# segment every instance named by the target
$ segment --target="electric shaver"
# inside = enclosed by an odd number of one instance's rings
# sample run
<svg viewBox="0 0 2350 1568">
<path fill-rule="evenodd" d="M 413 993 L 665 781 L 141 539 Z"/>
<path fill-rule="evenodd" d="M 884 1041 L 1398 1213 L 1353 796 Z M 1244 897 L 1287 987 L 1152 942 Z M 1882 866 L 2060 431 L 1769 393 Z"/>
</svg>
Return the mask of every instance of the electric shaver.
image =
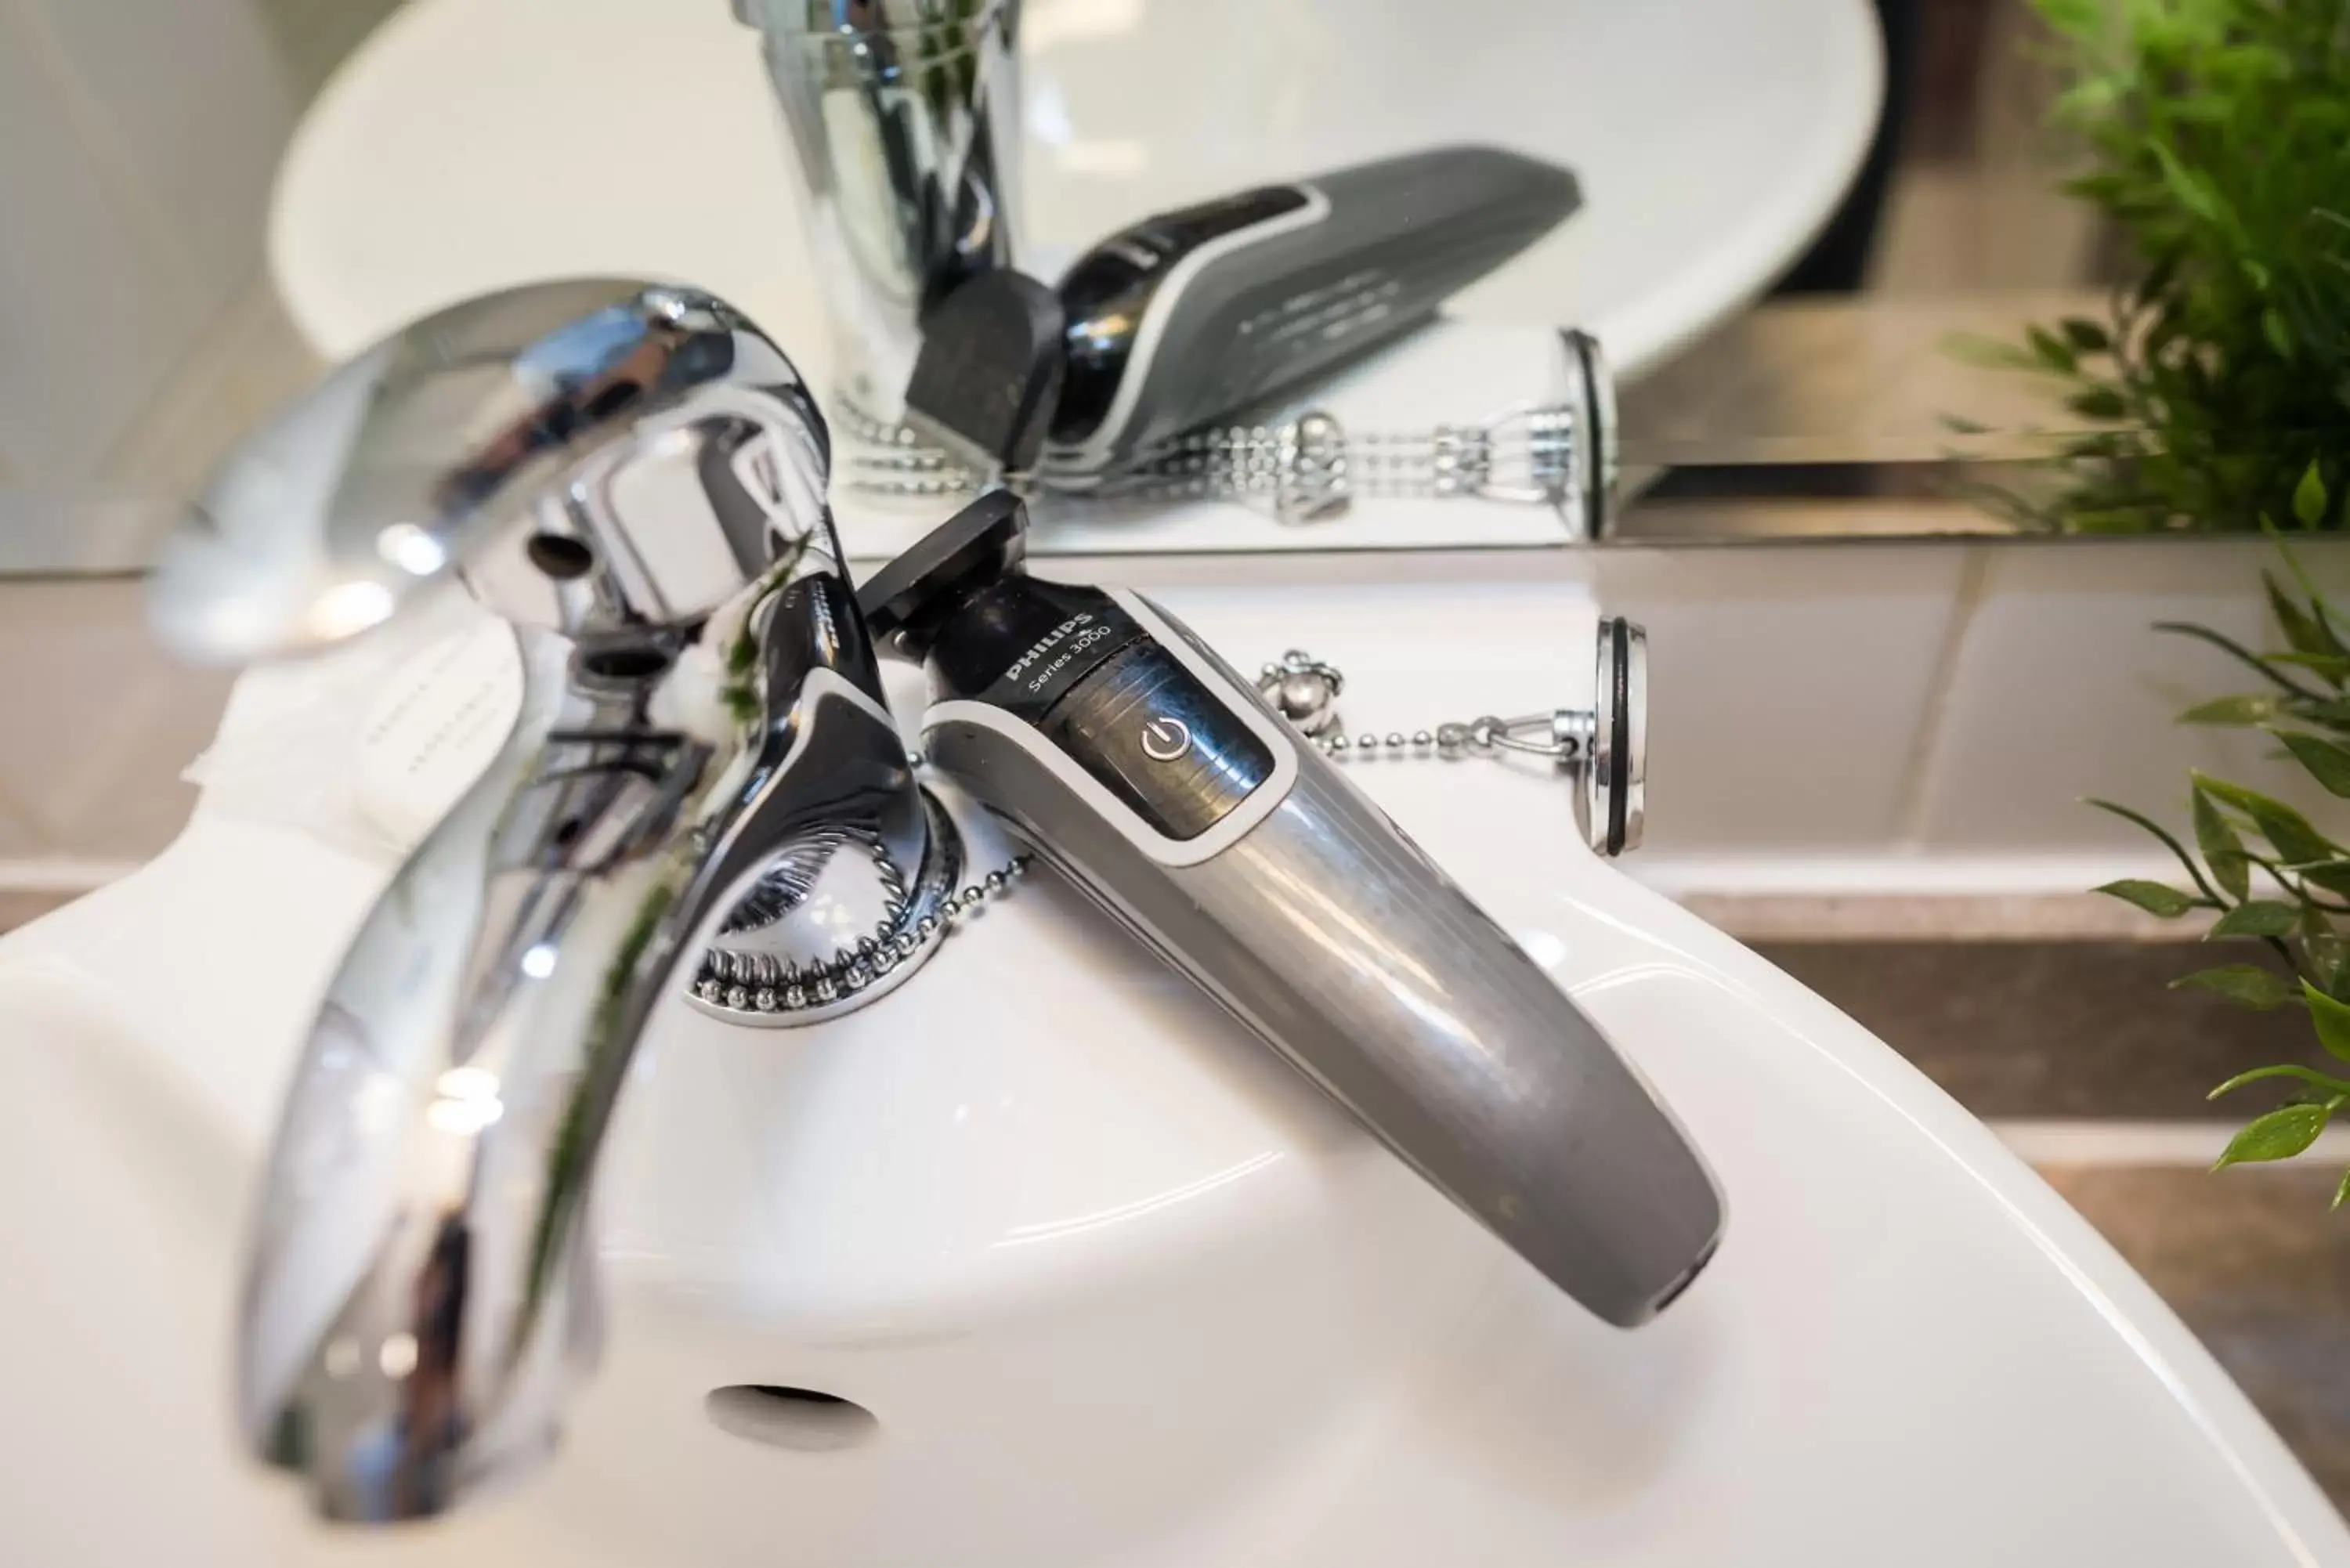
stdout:
<svg viewBox="0 0 2350 1568">
<path fill-rule="evenodd" d="M 1111 914 L 1333 1096 L 1399 1156 L 1588 1310 L 1619 1326 L 1643 1323 L 1684 1290 L 1714 1251 L 1723 1220 L 1714 1179 L 1683 1132 L 1588 1017 L 1411 841 L 1172 616 L 1135 593 L 1035 579 L 1024 571 L 1025 511 L 1008 492 L 985 494 L 869 579 L 858 603 L 882 645 L 925 662 L 932 686 L 924 728 L 928 755 Z"/>
<path fill-rule="evenodd" d="M 1030 473 L 1051 488 L 1088 489 L 1188 431 L 1296 389 L 1424 324 L 1449 296 L 1507 261 L 1577 210 L 1581 189 L 1570 170 L 1500 149 L 1463 145 L 1387 158 L 1287 183 L 1262 186 L 1149 217 L 1097 244 L 1073 264 L 1055 290 L 1005 267 L 984 273 L 949 296 L 923 322 L 925 340 L 906 394 L 908 421 L 979 470 Z"/>
</svg>

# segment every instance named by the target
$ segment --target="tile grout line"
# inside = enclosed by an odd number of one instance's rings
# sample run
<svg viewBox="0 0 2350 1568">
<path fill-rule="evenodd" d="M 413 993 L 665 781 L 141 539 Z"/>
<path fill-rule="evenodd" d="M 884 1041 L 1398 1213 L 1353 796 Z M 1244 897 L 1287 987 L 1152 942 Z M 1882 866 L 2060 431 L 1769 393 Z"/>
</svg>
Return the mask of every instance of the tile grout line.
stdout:
<svg viewBox="0 0 2350 1568">
<path fill-rule="evenodd" d="M 154 446 L 158 431 L 191 395 L 202 390 L 203 379 L 195 373 L 225 359 L 234 364 L 239 349 L 249 349 L 270 327 L 267 314 L 280 308 L 265 260 L 236 287 L 226 304 L 205 320 L 185 348 L 109 441 L 98 463 L 98 472 L 118 483 L 137 479 L 135 458 Z"/>
<path fill-rule="evenodd" d="M 1986 1125 L 2017 1155 L 2033 1166 L 2109 1168 L 2124 1167 L 2209 1168 L 2215 1162 L 2239 1127 L 2227 1120 L 2122 1120 L 2104 1118 L 1987 1118 Z M 2327 1129 L 2303 1154 L 2276 1164 L 2284 1167 L 2350 1165 L 2350 1127 L 2337 1127 Z"/>
<path fill-rule="evenodd" d="M 26 0 L 0 0 L 0 16 L 15 15 L 14 33 L 57 95 L 68 132 L 91 157 L 107 198 L 130 213 L 131 229 L 140 234 L 150 256 L 169 275 L 167 286 L 194 303 L 203 294 L 200 270 L 172 217 L 136 163 L 50 20 Z"/>
<path fill-rule="evenodd" d="M 1944 749 L 1949 709 L 1964 647 L 1982 601 L 1989 572 L 1991 546 L 1979 543 L 1964 544 L 1960 579 L 1949 621 L 1937 651 L 1932 677 L 1900 783 L 1898 810 L 1893 838 L 1898 846 L 1913 852 L 1922 846 L 1929 783 Z"/>
<path fill-rule="evenodd" d="M 0 893 L 58 894 L 71 898 L 91 892 L 140 868 L 147 861 L 137 858 L 113 858 L 61 855 L 0 858 Z"/>
</svg>

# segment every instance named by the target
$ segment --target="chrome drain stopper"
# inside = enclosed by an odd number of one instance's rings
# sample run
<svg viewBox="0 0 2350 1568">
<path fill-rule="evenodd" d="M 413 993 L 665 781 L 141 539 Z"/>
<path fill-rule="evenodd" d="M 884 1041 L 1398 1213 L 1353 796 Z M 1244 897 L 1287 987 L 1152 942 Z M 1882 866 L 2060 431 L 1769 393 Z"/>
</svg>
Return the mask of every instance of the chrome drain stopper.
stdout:
<svg viewBox="0 0 2350 1568">
<path fill-rule="evenodd" d="M 1580 772 L 1584 826 L 1588 842 L 1598 852 L 1612 857 L 1639 846 L 1645 824 L 1645 762 L 1648 695 L 1647 643 L 1644 629 L 1624 618 L 1608 616 L 1598 622 L 1594 709 L 1590 714 L 1587 755 Z"/>
<path fill-rule="evenodd" d="M 1492 755 L 1504 752 L 1544 758 L 1577 779 L 1576 809 L 1588 844 L 1601 854 L 1615 857 L 1639 846 L 1645 823 L 1645 762 L 1648 685 L 1646 632 L 1627 618 L 1610 617 L 1597 622 L 1593 705 L 1505 718 L 1491 714 L 1415 732 L 1346 733 L 1334 706 L 1346 680 L 1339 668 L 1296 649 L 1262 669 L 1256 686 L 1265 703 L 1327 756 L 1338 761 Z"/>
</svg>

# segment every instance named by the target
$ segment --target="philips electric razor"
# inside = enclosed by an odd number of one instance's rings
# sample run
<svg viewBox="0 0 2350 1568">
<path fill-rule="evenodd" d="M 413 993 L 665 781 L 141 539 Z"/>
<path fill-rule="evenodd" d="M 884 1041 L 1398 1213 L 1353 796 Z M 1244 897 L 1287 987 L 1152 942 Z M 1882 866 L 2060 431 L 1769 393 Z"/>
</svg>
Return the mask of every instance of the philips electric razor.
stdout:
<svg viewBox="0 0 2350 1568">
<path fill-rule="evenodd" d="M 924 317 L 923 344 L 906 394 L 908 421 L 979 472 L 1030 473 L 1051 488 L 1086 489 L 1186 432 L 1278 396 L 1399 337 L 1430 318 L 1446 298 L 1516 254 L 1576 210 L 1581 192 L 1569 170 L 1495 148 L 1451 147 L 1384 159 L 1290 183 L 1263 186 L 1152 216 L 1100 243 L 1076 261 L 1055 290 L 1007 268 L 966 282 Z"/>
<path fill-rule="evenodd" d="M 1261 703 L 1251 687 L 1163 610 L 1132 592 L 1044 581 L 1025 574 L 1023 504 L 1001 490 L 983 496 L 869 579 L 858 600 L 877 639 L 926 663 L 933 688 L 924 724 L 928 754 L 1101 905 L 1351 1111 L 1398 1154 L 1591 1312 L 1620 1326 L 1645 1322 L 1686 1287 L 1715 1250 L 1723 1206 L 1707 1168 L 1678 1126 L 1596 1026 L 1510 938 L 1324 758 Z"/>
</svg>

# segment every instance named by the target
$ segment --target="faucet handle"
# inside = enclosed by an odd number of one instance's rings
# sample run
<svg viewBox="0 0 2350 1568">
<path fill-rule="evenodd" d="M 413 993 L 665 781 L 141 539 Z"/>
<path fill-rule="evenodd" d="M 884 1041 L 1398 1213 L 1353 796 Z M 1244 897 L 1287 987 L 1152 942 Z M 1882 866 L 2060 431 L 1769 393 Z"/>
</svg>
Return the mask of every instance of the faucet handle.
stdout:
<svg viewBox="0 0 2350 1568">
<path fill-rule="evenodd" d="M 581 636 L 612 628 L 690 628 L 736 595 L 787 550 L 815 546 L 833 556 L 825 506 L 829 441 L 813 398 L 783 352 L 723 300 L 691 288 L 622 279 L 581 279 L 533 285 L 463 302 L 403 327 L 333 372 L 228 455 L 169 543 L 150 587 L 153 621 L 168 643 L 198 661 L 230 662 L 320 649 L 373 628 L 419 594 L 454 578 L 505 619 Z"/>
</svg>

